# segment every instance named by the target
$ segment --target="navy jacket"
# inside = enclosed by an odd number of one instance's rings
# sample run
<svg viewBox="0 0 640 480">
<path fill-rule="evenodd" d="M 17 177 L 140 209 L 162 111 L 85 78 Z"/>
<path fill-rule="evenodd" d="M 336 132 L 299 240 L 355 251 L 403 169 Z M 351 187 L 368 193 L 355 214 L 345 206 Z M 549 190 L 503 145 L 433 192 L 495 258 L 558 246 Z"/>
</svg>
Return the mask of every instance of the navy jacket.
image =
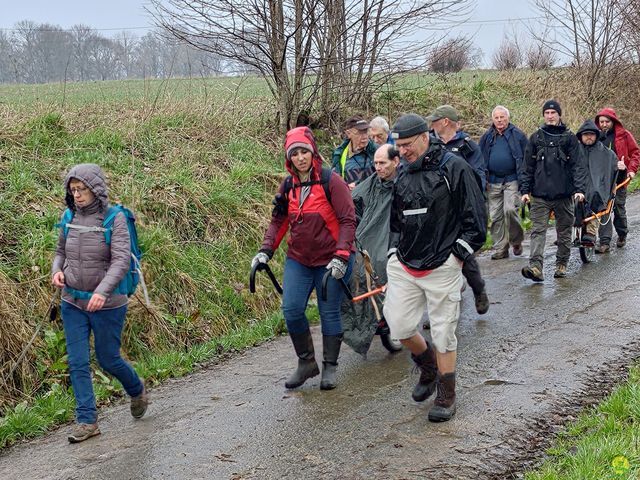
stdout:
<svg viewBox="0 0 640 480">
<path fill-rule="evenodd" d="M 517 179 L 520 184 L 521 180 L 524 156 L 528 140 L 527 136 L 517 127 L 510 123 L 503 133 L 506 139 L 514 159 L 517 173 Z M 480 139 L 479 145 L 482 152 L 485 164 L 488 174 L 488 183 L 502 183 L 505 177 L 500 177 L 492 174 L 488 168 L 491 149 L 495 142 L 496 137 L 498 133 L 494 125 L 490 126 Z"/>
<path fill-rule="evenodd" d="M 486 190 L 486 167 L 480 147 L 474 142 L 468 134 L 463 131 L 458 131 L 450 141 L 444 144 L 444 147 L 449 151 L 463 158 L 472 168 L 479 178 L 481 188 L 483 192 Z"/>
</svg>

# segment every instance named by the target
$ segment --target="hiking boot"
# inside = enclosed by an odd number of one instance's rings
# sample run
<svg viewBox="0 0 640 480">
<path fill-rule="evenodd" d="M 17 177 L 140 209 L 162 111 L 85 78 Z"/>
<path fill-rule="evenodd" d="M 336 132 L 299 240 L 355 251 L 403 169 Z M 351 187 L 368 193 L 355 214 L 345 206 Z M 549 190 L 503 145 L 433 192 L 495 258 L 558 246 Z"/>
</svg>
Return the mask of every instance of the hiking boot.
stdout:
<svg viewBox="0 0 640 480">
<path fill-rule="evenodd" d="M 602 244 L 596 248 L 595 251 L 596 254 L 601 254 L 608 253 L 610 250 L 610 246 L 607 244 Z"/>
<path fill-rule="evenodd" d="M 522 268 L 521 272 L 524 277 L 532 280 L 535 282 L 540 282 L 544 281 L 544 277 L 541 269 L 535 266 L 527 266 Z"/>
<path fill-rule="evenodd" d="M 619 248 L 623 248 L 626 244 L 626 235 L 622 236 L 619 236 L 616 243 L 616 247 Z"/>
<path fill-rule="evenodd" d="M 515 256 L 519 256 L 522 255 L 523 251 L 523 248 L 521 244 L 516 244 L 518 245 L 513 245 L 513 253 Z"/>
<path fill-rule="evenodd" d="M 135 397 L 131 397 L 130 411 L 132 416 L 137 419 L 142 418 L 145 414 L 149 405 L 150 401 L 143 381 L 143 390 L 141 394 Z"/>
<path fill-rule="evenodd" d="M 566 277 L 566 269 L 567 269 L 566 265 L 560 264 L 558 264 L 554 273 L 554 278 L 562 278 Z"/>
<path fill-rule="evenodd" d="M 491 255 L 491 259 L 494 260 L 504 259 L 509 257 L 509 251 L 507 250 L 499 250 L 501 251 L 496 251 L 495 253 Z"/>
<path fill-rule="evenodd" d="M 308 329 L 307 331 L 299 334 L 289 333 L 298 358 L 298 364 L 297 368 L 291 376 L 286 380 L 285 385 L 286 389 L 291 389 L 299 387 L 308 379 L 317 376 L 320 372 L 318 365 L 315 359 L 315 353 L 311 333 Z"/>
<path fill-rule="evenodd" d="M 428 417 L 429 421 L 434 422 L 442 422 L 450 420 L 456 411 L 455 398 L 456 400 L 455 387 L 455 372 L 439 375 L 438 374 L 437 389 L 437 395 L 433 407 L 429 410 Z"/>
<path fill-rule="evenodd" d="M 596 237 L 594 235 L 587 233 L 586 233 L 582 235 L 581 240 L 581 245 L 584 246 L 590 247 L 594 246 L 596 241 Z"/>
<path fill-rule="evenodd" d="M 475 307 L 478 314 L 482 315 L 488 312 L 490 304 L 486 290 L 483 289 L 478 295 L 474 295 L 475 299 Z"/>
<path fill-rule="evenodd" d="M 430 343 L 427 341 L 427 350 L 417 356 L 412 354 L 411 357 L 420 373 L 420 378 L 413 390 L 412 395 L 413 400 L 420 402 L 424 401 L 432 395 L 436 389 L 437 371 L 437 367 L 435 351 Z"/>
<path fill-rule="evenodd" d="M 323 365 L 320 388 L 322 390 L 331 390 L 336 388 L 337 382 L 336 377 L 338 361 L 343 335 L 339 335 L 329 336 L 327 335 L 323 336 Z"/>
<path fill-rule="evenodd" d="M 68 441 L 71 443 L 78 443 L 86 440 L 101 433 L 98 427 L 97 423 L 90 424 L 84 423 L 79 423 L 74 426 L 72 432 L 68 436 Z"/>
</svg>

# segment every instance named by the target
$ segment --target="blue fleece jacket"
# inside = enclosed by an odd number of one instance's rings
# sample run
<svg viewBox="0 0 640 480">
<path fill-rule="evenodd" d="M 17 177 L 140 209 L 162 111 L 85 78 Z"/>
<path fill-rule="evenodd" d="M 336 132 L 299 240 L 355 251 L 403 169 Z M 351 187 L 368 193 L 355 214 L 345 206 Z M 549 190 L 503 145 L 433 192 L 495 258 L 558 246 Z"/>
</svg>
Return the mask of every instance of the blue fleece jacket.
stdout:
<svg viewBox="0 0 640 480">
<path fill-rule="evenodd" d="M 516 172 L 516 178 L 510 177 L 514 180 L 520 181 L 522 173 L 524 154 L 528 139 L 524 133 L 517 127 L 510 123 L 504 131 L 503 135 L 507 142 L 513 161 L 513 166 Z M 479 143 L 483 156 L 485 167 L 488 172 L 488 179 L 489 183 L 501 183 L 505 181 L 511 181 L 504 178 L 505 171 L 491 170 L 490 166 L 491 152 L 496 144 L 497 138 L 499 135 L 497 130 L 493 124 L 482 136 Z"/>
</svg>

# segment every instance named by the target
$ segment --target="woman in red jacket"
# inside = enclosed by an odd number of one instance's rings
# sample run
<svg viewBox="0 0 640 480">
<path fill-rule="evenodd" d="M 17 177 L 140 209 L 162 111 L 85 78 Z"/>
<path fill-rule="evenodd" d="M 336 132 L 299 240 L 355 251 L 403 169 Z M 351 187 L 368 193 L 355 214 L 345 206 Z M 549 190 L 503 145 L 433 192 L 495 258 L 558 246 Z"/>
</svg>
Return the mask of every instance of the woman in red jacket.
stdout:
<svg viewBox="0 0 640 480">
<path fill-rule="evenodd" d="M 323 173 L 322 160 L 310 129 L 306 127 L 299 127 L 288 131 L 285 142 L 286 166 L 291 175 L 280 186 L 271 220 L 259 252 L 252 261 L 252 265 L 269 262 L 286 233 L 290 229 L 287 255 L 284 270 L 282 309 L 290 336 L 298 358 L 298 367 L 284 385 L 288 388 L 295 388 L 320 373 L 315 357 L 313 343 L 305 313 L 309 297 L 315 287 L 317 295 L 323 336 L 323 367 L 320 389 L 328 390 L 336 387 L 336 368 L 342 340 L 342 326 L 340 314 L 340 306 L 343 294 L 338 280 L 349 280 L 354 257 L 354 241 L 356 225 L 354 206 L 348 186 L 339 175 L 327 171 Z M 327 301 L 323 300 L 321 294 L 322 280 L 328 269 L 335 281 L 330 281 L 327 288 Z"/>
</svg>

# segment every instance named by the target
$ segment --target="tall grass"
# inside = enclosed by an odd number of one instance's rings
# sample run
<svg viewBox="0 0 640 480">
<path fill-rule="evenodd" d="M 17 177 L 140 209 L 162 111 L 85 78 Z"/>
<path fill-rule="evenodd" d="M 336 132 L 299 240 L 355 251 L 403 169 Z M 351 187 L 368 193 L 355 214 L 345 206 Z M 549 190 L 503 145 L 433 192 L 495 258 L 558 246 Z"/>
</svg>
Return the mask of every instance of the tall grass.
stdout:
<svg viewBox="0 0 640 480">
<path fill-rule="evenodd" d="M 0 346 L 0 382 L 8 375 L 39 321 L 44 315 L 53 292 L 49 284 L 49 270 L 58 235 L 54 227 L 64 207 L 63 177 L 72 165 L 83 162 L 98 162 L 108 175 L 111 200 L 131 207 L 138 217 L 144 269 L 153 304 L 150 309 L 133 299 L 124 336 L 124 350 L 131 358 L 188 348 L 246 326 L 273 312 L 279 299 L 266 288 L 251 296 L 246 286 L 248 267 L 270 215 L 269 198 L 283 173 L 279 152 L 255 119 L 248 121 L 249 104 L 236 102 L 226 110 L 236 110 L 235 117 L 219 115 L 209 105 L 157 104 L 152 115 L 141 115 L 138 108 L 120 108 L 105 112 L 101 105 L 53 111 L 37 106 L 28 118 L 22 112 L 3 106 L 0 128 L 2 151 L 0 166 L 0 309 L 3 325 Z M 50 370 L 37 367 L 43 363 L 39 353 L 49 347 L 40 337 L 31 352 L 0 388 L 0 410 L 18 400 L 29 397 L 49 384 Z M 53 331 L 59 331 L 60 325 L 46 325 Z"/>
</svg>

